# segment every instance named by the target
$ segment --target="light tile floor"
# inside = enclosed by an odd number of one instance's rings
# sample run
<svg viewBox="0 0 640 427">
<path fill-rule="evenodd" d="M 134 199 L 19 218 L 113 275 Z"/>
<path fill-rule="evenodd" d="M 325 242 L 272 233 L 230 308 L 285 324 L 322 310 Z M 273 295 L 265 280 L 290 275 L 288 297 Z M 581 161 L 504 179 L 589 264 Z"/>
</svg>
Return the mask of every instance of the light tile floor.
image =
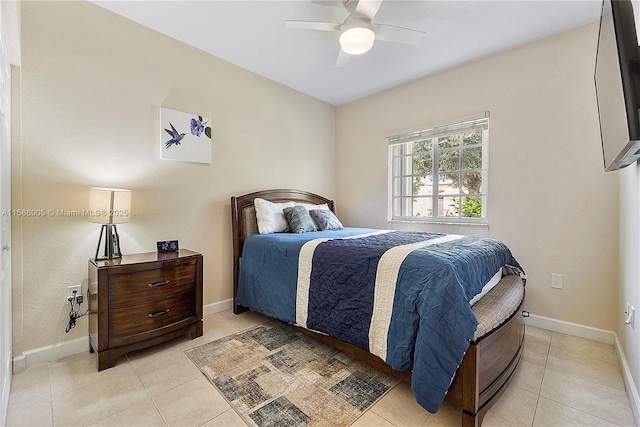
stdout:
<svg viewBox="0 0 640 427">
<path fill-rule="evenodd" d="M 264 316 L 250 312 L 237 316 L 227 311 L 208 316 L 204 320 L 204 336 L 194 340 L 183 338 L 151 348 L 128 354 L 120 359 L 115 367 L 101 372 L 96 371 L 95 356 L 87 352 L 35 367 L 13 376 L 6 426 L 246 426 L 242 420 L 186 356 L 184 350 L 268 321 Z M 610 345 L 539 329 L 528 327 L 525 348 L 514 382 L 487 415 L 482 426 L 635 426 L 634 420 L 623 382 L 614 348 Z M 354 423 L 353 427 L 390 426 L 460 426 L 460 409 L 446 402 L 436 414 L 429 414 L 416 403 L 407 384 L 400 383 Z"/>
</svg>

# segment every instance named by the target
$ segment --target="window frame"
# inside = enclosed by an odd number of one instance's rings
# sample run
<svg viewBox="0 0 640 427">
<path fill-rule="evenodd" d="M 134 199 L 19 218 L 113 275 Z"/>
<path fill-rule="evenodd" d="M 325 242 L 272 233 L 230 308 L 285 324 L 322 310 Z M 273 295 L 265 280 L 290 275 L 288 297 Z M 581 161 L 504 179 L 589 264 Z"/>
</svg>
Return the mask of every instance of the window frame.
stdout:
<svg viewBox="0 0 640 427">
<path fill-rule="evenodd" d="M 391 222 L 434 223 L 464 225 L 483 225 L 488 226 L 489 168 L 489 111 L 479 114 L 413 129 L 391 132 L 386 135 L 389 143 L 388 154 L 388 205 L 387 220 Z M 439 155 L 446 151 L 458 151 L 458 169 L 452 171 L 462 177 L 463 173 L 476 172 L 481 173 L 482 181 L 482 192 L 478 195 L 482 201 L 482 211 L 480 217 L 470 217 L 454 216 L 413 216 L 413 207 L 407 210 L 411 211 L 412 216 L 395 215 L 394 203 L 403 203 L 403 199 L 412 204 L 416 197 L 413 193 L 413 184 L 416 177 L 424 177 L 423 173 L 416 176 L 413 164 L 414 155 L 413 150 L 414 144 L 421 141 L 430 141 L 431 147 L 431 181 L 433 186 L 431 196 L 425 195 L 417 198 L 431 198 L 431 212 L 438 214 L 441 197 L 458 197 L 454 194 L 440 195 L 437 188 L 441 185 L 438 178 L 443 173 L 438 168 Z M 462 135 L 474 131 L 482 131 L 482 140 L 480 144 L 474 144 L 465 146 L 462 140 L 456 147 L 442 149 L 438 147 L 438 138 L 456 135 Z M 463 153 L 465 148 L 474 148 L 481 147 L 482 151 L 482 163 L 480 168 L 463 169 Z M 406 182 L 395 189 L 396 184 L 395 179 Z M 458 186 L 458 195 L 462 196 L 462 189 Z M 398 154 L 395 150 L 409 148 Z M 393 162 L 400 159 L 396 168 Z M 406 189 L 410 182 L 411 190 Z M 399 173 L 395 172 L 400 167 Z"/>
</svg>

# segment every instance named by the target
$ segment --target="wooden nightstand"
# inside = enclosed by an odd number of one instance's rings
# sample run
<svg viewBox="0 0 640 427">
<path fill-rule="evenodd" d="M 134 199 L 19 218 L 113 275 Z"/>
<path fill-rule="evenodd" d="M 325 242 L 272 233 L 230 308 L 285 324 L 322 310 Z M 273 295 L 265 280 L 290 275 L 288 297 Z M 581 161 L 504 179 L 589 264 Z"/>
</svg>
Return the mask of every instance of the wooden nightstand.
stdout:
<svg viewBox="0 0 640 427">
<path fill-rule="evenodd" d="M 201 254 L 183 249 L 178 252 L 168 253 L 147 253 L 130 255 L 111 261 L 88 260 L 88 282 L 90 310 L 89 318 L 90 352 L 96 351 L 98 371 L 113 367 L 120 356 L 126 353 L 170 340 L 188 333 L 192 339 L 203 335 L 202 313 L 203 307 L 202 293 L 203 287 L 203 259 Z"/>
</svg>

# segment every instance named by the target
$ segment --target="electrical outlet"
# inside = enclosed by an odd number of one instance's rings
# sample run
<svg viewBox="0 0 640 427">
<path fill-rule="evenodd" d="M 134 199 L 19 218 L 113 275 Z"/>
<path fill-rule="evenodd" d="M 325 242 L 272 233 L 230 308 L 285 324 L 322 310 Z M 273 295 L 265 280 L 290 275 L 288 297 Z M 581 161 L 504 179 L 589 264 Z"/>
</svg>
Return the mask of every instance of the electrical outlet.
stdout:
<svg viewBox="0 0 640 427">
<path fill-rule="evenodd" d="M 563 282 L 563 276 L 560 274 L 556 274 L 552 273 L 551 276 L 551 288 L 562 289 L 563 287 L 562 280 Z"/>
<path fill-rule="evenodd" d="M 67 302 L 71 298 L 77 297 L 82 295 L 82 286 L 80 285 L 74 285 L 72 286 L 68 286 L 67 289 Z M 74 296 L 74 291 L 76 292 Z"/>
<path fill-rule="evenodd" d="M 635 326 L 635 308 L 628 303 L 626 304 L 625 319 L 624 323 L 630 325 L 634 330 Z"/>
</svg>

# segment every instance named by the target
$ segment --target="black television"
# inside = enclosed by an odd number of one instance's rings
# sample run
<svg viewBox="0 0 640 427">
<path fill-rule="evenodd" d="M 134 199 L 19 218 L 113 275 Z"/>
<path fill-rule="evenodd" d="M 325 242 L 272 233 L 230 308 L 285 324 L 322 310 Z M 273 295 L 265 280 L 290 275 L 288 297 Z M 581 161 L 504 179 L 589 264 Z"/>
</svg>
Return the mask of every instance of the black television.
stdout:
<svg viewBox="0 0 640 427">
<path fill-rule="evenodd" d="M 596 57 L 595 76 L 596 94 L 605 172 L 619 170 L 637 161 L 640 157 L 640 121 L 639 117 L 640 97 L 640 52 L 636 30 L 632 0 L 604 0 L 602 6 Z"/>
</svg>

